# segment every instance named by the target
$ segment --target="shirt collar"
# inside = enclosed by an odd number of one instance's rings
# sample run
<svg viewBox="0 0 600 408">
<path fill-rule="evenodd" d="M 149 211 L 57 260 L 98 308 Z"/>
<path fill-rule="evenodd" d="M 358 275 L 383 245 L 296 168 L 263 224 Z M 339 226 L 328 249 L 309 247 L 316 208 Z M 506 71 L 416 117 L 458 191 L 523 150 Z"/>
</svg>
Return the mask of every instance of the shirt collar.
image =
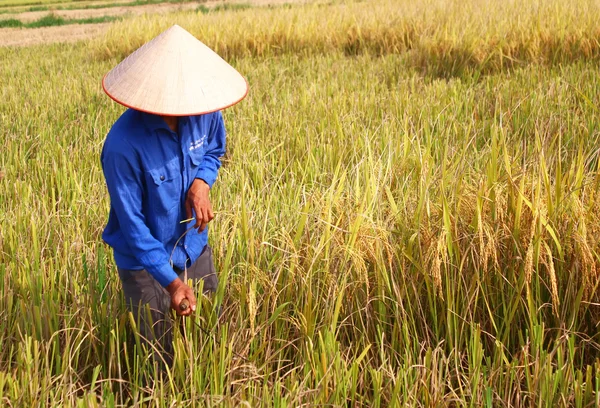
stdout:
<svg viewBox="0 0 600 408">
<path fill-rule="evenodd" d="M 160 116 L 144 112 L 139 111 L 139 115 L 140 114 L 144 123 L 149 130 L 154 131 L 161 129 L 163 129 L 171 133 L 173 132 L 166 123 Z"/>
</svg>

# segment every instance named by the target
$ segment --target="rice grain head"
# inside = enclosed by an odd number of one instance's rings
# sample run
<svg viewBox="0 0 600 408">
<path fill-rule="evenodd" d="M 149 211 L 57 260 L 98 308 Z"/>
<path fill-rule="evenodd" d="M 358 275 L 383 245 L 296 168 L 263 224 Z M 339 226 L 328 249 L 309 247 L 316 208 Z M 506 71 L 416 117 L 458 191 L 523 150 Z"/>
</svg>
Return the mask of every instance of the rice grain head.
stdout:
<svg viewBox="0 0 600 408">
<path fill-rule="evenodd" d="M 550 247 L 547 243 L 543 243 L 546 250 L 546 265 L 547 267 L 551 285 L 552 307 L 556 317 L 559 317 L 558 310 L 559 305 L 560 307 L 560 300 L 558 294 L 558 288 L 556 275 L 552 252 Z"/>
</svg>

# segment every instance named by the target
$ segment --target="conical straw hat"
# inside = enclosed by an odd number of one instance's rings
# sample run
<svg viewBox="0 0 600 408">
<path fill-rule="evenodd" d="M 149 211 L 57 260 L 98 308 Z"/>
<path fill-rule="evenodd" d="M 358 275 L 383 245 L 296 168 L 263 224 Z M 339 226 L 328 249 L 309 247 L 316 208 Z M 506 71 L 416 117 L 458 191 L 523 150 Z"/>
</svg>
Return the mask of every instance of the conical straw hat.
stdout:
<svg viewBox="0 0 600 408">
<path fill-rule="evenodd" d="M 114 100 L 123 105 L 137 110 L 160 115 L 179 116 L 198 115 L 223 109 L 233 105 L 242 100 L 248 92 L 248 83 L 236 70 L 209 48 L 180 26 L 174 25 L 132 53 L 105 76 L 102 83 L 104 91 Z"/>
</svg>

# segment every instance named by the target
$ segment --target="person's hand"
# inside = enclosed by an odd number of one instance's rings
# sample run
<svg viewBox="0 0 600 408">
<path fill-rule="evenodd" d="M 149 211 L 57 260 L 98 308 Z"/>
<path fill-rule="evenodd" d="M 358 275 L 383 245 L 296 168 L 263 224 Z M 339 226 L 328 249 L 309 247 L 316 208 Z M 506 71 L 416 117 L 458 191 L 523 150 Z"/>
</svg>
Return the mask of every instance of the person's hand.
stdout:
<svg viewBox="0 0 600 408">
<path fill-rule="evenodd" d="M 166 289 L 169 293 L 171 297 L 171 308 L 175 310 L 178 315 L 183 316 L 188 316 L 192 314 L 196 309 L 196 299 L 194 293 L 190 287 L 181 280 L 182 279 L 177 278 L 166 287 Z M 181 310 L 180 305 L 185 298 L 189 302 L 189 306 L 185 310 Z"/>
<path fill-rule="evenodd" d="M 199 179 L 195 179 L 188 191 L 185 204 L 187 219 L 192 218 L 192 210 L 194 210 L 196 214 L 196 223 L 194 226 L 200 232 L 204 230 L 206 226 L 214 217 L 209 197 L 210 188 L 204 180 Z"/>
</svg>

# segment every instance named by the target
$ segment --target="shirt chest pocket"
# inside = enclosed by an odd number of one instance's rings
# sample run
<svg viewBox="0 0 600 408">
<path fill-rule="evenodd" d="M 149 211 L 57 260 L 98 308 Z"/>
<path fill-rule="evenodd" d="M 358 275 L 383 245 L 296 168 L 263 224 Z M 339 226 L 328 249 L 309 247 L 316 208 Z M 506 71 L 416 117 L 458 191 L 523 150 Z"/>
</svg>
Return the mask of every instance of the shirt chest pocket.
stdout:
<svg viewBox="0 0 600 408">
<path fill-rule="evenodd" d="M 190 159 L 192 168 L 196 168 L 199 167 L 204 157 L 204 151 L 205 153 L 204 145 L 200 147 L 195 149 L 189 152 Z"/>
<path fill-rule="evenodd" d="M 165 213 L 171 211 L 179 205 L 181 200 L 182 184 L 182 177 L 177 158 L 160 167 L 147 171 L 146 175 L 148 190 L 148 198 L 150 206 L 155 213 Z"/>
</svg>

